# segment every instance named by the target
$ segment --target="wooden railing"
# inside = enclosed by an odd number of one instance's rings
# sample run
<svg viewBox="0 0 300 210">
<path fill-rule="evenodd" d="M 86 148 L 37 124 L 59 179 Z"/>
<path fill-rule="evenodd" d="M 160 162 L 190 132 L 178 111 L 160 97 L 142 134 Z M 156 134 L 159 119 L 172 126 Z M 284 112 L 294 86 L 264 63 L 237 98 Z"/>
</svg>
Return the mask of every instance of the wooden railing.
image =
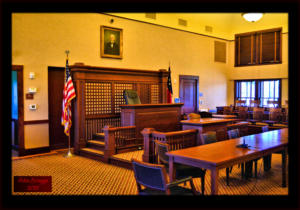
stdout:
<svg viewBox="0 0 300 210">
<path fill-rule="evenodd" d="M 156 131 L 152 128 L 146 128 L 141 132 L 144 137 L 144 148 L 143 161 L 148 162 L 154 163 L 155 161 L 155 148 L 154 141 L 156 140 L 169 144 L 169 149 L 172 150 L 176 150 L 194 146 L 197 146 L 197 138 L 198 130 L 194 129 L 181 131 L 167 132 L 160 132 Z"/>
<path fill-rule="evenodd" d="M 112 155 L 116 154 L 119 150 L 128 148 L 133 146 L 137 146 L 141 144 L 141 143 L 137 138 L 136 140 L 135 133 L 136 127 L 134 126 L 119 127 L 115 127 L 105 126 L 103 129 L 105 137 L 105 145 L 104 156 L 105 160 L 108 160 Z"/>
<path fill-rule="evenodd" d="M 103 128 L 107 125 L 111 127 L 119 127 L 121 126 L 121 122 L 120 115 L 111 115 L 111 116 L 104 117 L 106 116 L 87 116 L 85 120 L 86 136 L 85 140 L 89 140 L 93 139 L 93 134 L 100 133 L 104 132 L 103 131 Z"/>
</svg>

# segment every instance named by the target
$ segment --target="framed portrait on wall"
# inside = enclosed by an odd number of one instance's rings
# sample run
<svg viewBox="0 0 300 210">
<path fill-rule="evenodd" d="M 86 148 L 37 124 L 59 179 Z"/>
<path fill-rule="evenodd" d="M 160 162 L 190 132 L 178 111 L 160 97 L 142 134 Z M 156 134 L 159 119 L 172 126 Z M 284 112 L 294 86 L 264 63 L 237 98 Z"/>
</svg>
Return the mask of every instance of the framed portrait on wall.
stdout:
<svg viewBox="0 0 300 210">
<path fill-rule="evenodd" d="M 101 57 L 114 58 L 122 59 L 123 55 L 123 31 L 122 29 L 105 26 L 101 26 L 100 32 L 101 31 L 100 45 Z"/>
</svg>

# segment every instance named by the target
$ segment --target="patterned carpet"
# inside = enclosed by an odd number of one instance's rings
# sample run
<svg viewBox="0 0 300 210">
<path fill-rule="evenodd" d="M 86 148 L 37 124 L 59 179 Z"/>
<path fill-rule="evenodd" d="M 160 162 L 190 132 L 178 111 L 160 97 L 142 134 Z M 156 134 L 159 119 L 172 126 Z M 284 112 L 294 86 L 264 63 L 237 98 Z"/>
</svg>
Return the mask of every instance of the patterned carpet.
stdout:
<svg viewBox="0 0 300 210">
<path fill-rule="evenodd" d="M 13 195 L 136 195 L 137 191 L 133 171 L 98 161 L 79 156 L 75 156 L 71 158 L 65 158 L 62 153 L 58 153 L 35 157 L 22 159 L 12 160 L 12 176 L 52 176 L 52 193 L 42 192 L 38 193 L 36 192 L 28 193 L 12 192 Z M 220 171 L 219 188 L 219 194 L 224 195 L 288 195 L 288 187 L 284 188 L 281 187 L 281 155 L 272 154 L 272 169 L 268 172 L 263 172 L 263 165 L 261 159 L 258 163 L 258 179 L 252 178 L 249 180 L 242 180 L 240 174 L 240 168 L 234 165 L 230 178 L 230 186 L 226 186 L 225 175 L 225 169 Z M 205 194 L 210 195 L 210 172 L 207 171 L 205 183 Z M 198 177 L 194 182 L 198 191 L 200 191 L 200 180 Z M 118 155 L 119 158 L 125 155 L 129 158 L 128 154 Z M 137 156 L 136 152 L 131 154 Z M 138 155 L 142 155 L 141 150 Z M 14 184 L 12 182 L 12 190 Z"/>
</svg>

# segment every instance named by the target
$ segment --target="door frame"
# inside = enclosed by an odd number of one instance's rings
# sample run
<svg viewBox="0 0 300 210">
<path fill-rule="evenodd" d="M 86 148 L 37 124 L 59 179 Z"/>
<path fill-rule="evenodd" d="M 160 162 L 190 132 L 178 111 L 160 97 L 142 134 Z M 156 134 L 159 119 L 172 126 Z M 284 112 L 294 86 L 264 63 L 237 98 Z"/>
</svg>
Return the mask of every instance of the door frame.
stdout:
<svg viewBox="0 0 300 210">
<path fill-rule="evenodd" d="M 48 127 L 49 133 L 49 147 L 51 150 L 60 149 L 64 149 L 66 148 L 62 148 L 53 146 L 53 140 L 54 136 L 53 136 L 51 131 L 51 127 L 50 122 L 51 124 L 50 117 L 50 103 L 48 103 L 48 116 L 49 124 L 48 122 L 49 129 Z M 51 91 L 49 87 L 50 81 L 49 72 L 52 71 L 63 71 L 65 75 L 65 67 L 52 66 L 48 66 L 48 102 L 50 102 L 50 94 L 49 94 Z M 74 118 L 74 114 L 73 114 L 72 115 L 72 126 L 70 130 L 70 136 L 71 140 L 70 144 L 72 144 L 69 146 L 73 147 L 74 143 L 74 124 L 73 126 Z M 71 111 L 71 112 L 74 113 L 74 106 L 72 106 Z M 61 91 L 63 92 L 63 88 Z M 60 106 L 62 105 L 61 103 Z M 62 101 L 61 102 L 62 104 Z"/>
<path fill-rule="evenodd" d="M 10 70 L 18 72 L 17 73 L 17 83 L 18 101 L 18 148 L 17 150 L 19 154 L 17 155 L 21 156 L 23 155 L 25 151 L 24 138 L 24 98 L 23 93 L 24 95 L 23 88 L 23 65 L 12 65 L 12 69 Z"/>
<path fill-rule="evenodd" d="M 181 87 L 181 81 L 185 79 L 196 80 L 196 91 L 194 92 L 197 92 L 193 94 L 195 94 L 196 101 L 195 99 L 196 103 L 196 110 L 193 111 L 196 113 L 198 113 L 199 107 L 199 76 L 189 75 L 179 75 L 179 97 L 180 99 L 183 95 L 183 89 Z"/>
</svg>

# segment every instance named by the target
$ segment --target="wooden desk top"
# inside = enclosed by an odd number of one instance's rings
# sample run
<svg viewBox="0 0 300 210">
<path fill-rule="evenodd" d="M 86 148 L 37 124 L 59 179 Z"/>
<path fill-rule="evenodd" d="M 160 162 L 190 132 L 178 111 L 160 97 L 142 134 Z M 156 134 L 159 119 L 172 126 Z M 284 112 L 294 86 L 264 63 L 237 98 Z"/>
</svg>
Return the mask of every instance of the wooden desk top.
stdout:
<svg viewBox="0 0 300 210">
<path fill-rule="evenodd" d="M 235 119 L 230 119 L 214 118 L 199 118 L 201 119 L 197 119 L 183 120 L 179 122 L 183 124 L 184 125 L 204 125 L 215 124 L 229 122 L 233 122 L 237 120 Z"/>
<path fill-rule="evenodd" d="M 170 107 L 183 106 L 183 103 L 162 103 L 160 104 L 142 104 L 126 105 L 120 105 L 120 108 L 125 109 L 138 108 L 153 107 Z"/>
<path fill-rule="evenodd" d="M 229 115 L 217 114 L 213 114 L 212 117 L 215 118 L 219 118 L 230 119 L 237 118 L 237 116 L 235 115 Z"/>
<path fill-rule="evenodd" d="M 181 158 L 192 161 L 197 162 L 214 167 L 225 165 L 235 160 L 237 160 L 247 156 L 250 156 L 255 153 L 263 153 L 269 150 L 275 150 L 288 144 L 288 127 L 283 129 L 270 131 L 258 134 L 246 136 L 239 138 L 228 140 L 218 142 L 184 149 L 177 150 L 166 153 L 169 157 L 170 156 Z M 245 143 L 249 145 L 249 148 L 240 148 L 236 147 L 236 145 L 243 143 L 243 138 L 245 138 Z"/>
</svg>

